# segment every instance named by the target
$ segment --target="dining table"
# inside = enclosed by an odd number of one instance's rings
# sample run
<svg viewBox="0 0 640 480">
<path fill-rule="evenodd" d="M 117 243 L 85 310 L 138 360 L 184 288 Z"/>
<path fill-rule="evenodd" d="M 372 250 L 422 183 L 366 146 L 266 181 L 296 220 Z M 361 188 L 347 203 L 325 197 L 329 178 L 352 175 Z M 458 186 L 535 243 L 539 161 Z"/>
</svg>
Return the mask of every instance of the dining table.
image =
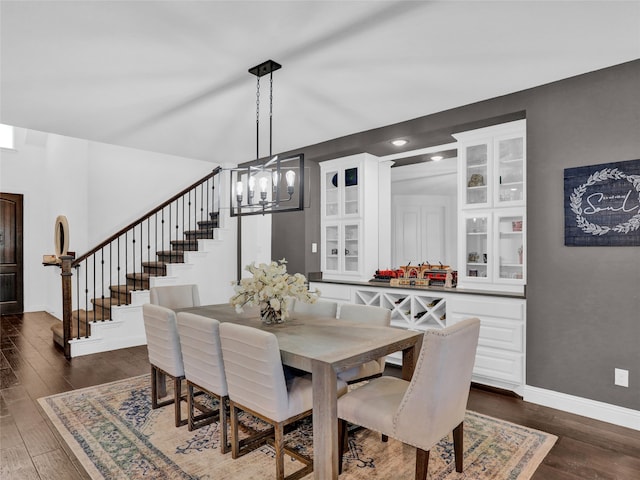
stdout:
<svg viewBox="0 0 640 480">
<path fill-rule="evenodd" d="M 312 374 L 313 418 L 313 474 L 315 480 L 337 480 L 338 473 L 337 375 L 347 369 L 394 352 L 402 351 L 402 378 L 411 379 L 422 341 L 423 333 L 399 328 L 368 325 L 365 317 L 360 321 L 337 319 L 333 317 L 290 312 L 290 316 L 283 323 L 266 325 L 262 323 L 258 309 L 245 307 L 244 311 L 239 313 L 230 304 L 218 304 L 176 309 L 176 312 L 189 312 L 216 319 L 221 322 L 228 322 L 249 326 L 273 333 L 277 338 L 283 364 Z"/>
</svg>

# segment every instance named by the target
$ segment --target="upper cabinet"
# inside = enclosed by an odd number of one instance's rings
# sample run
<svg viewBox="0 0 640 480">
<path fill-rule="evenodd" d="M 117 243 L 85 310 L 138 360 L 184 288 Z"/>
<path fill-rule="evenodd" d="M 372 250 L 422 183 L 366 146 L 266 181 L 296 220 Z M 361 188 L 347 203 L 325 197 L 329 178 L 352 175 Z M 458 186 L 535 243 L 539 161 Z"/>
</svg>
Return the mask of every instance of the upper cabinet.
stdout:
<svg viewBox="0 0 640 480">
<path fill-rule="evenodd" d="M 380 194 L 379 180 L 381 175 L 388 181 L 388 173 L 383 173 L 390 168 L 376 157 L 368 154 L 359 154 L 320 163 L 321 175 L 321 206 L 322 210 L 321 223 L 321 267 L 325 278 L 332 279 L 369 280 L 378 268 L 379 233 L 381 222 L 385 223 L 384 216 L 379 213 Z M 384 231 L 388 233 L 388 224 Z"/>
<path fill-rule="evenodd" d="M 486 208 L 506 206 L 524 206 L 526 197 L 526 141 L 525 120 L 455 134 L 454 136 L 459 142 L 459 203 L 462 208 Z"/>
<path fill-rule="evenodd" d="M 459 213 L 458 286 L 508 291 L 523 291 L 526 280 L 526 127 L 525 120 L 459 133 L 453 136 L 458 140 L 459 164 Z"/>
</svg>

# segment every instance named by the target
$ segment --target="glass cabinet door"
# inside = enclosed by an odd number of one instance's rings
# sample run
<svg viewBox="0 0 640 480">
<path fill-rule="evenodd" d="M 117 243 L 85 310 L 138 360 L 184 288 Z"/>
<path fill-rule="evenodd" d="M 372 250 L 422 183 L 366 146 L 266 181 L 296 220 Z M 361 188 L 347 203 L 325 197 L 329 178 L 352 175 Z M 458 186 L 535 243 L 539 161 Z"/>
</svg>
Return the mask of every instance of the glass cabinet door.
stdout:
<svg viewBox="0 0 640 480">
<path fill-rule="evenodd" d="M 339 209 L 339 175 L 337 170 L 335 171 L 330 171 L 325 173 L 325 192 L 324 215 L 329 218 L 336 217 L 340 214 Z"/>
<path fill-rule="evenodd" d="M 465 247 L 465 266 L 464 275 L 470 279 L 485 280 L 490 279 L 492 273 L 490 267 L 491 257 L 491 215 L 488 213 L 482 213 L 478 212 L 478 215 L 470 215 L 464 217 L 465 235 L 464 243 Z"/>
<path fill-rule="evenodd" d="M 491 173 L 489 166 L 490 155 L 488 142 L 465 147 L 466 188 L 464 201 L 467 206 L 475 205 L 476 206 L 483 206 L 488 204 L 490 200 L 488 191 L 489 177 Z"/>
<path fill-rule="evenodd" d="M 325 261 L 324 270 L 329 271 L 338 272 L 340 265 L 340 246 L 339 225 L 327 225 L 325 228 L 325 234 L 324 257 Z"/>
<path fill-rule="evenodd" d="M 359 272 L 360 264 L 359 258 L 360 234 L 359 222 L 357 223 L 345 223 L 344 228 L 344 271 L 347 272 L 355 273 Z"/>
<path fill-rule="evenodd" d="M 498 183 L 495 201 L 497 205 L 515 205 L 524 203 L 524 163 L 525 149 L 523 136 L 496 139 L 497 161 L 497 179 Z"/>
<path fill-rule="evenodd" d="M 498 279 L 507 283 L 523 283 L 525 271 L 525 237 L 523 216 L 520 211 L 513 211 L 496 214 L 495 218 L 497 225 L 496 231 L 498 237 L 496 242 L 498 263 L 497 270 Z"/>
<path fill-rule="evenodd" d="M 343 209 L 344 215 L 360 215 L 359 200 L 360 197 L 358 167 L 353 167 L 351 168 L 347 168 L 343 171 L 344 187 L 344 194 L 343 196 L 344 200 Z"/>
</svg>

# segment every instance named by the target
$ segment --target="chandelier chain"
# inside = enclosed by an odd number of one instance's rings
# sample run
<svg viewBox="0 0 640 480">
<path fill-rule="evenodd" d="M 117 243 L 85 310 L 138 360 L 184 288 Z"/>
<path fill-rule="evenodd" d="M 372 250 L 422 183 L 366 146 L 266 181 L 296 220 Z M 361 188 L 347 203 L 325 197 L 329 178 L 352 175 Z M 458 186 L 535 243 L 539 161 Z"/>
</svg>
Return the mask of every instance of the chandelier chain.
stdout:
<svg viewBox="0 0 640 480">
<path fill-rule="evenodd" d="M 256 94 L 256 160 L 260 159 L 259 158 L 259 121 L 260 99 L 260 77 L 257 77 Z"/>
<path fill-rule="evenodd" d="M 272 153 L 272 129 L 273 107 L 273 74 L 271 71 L 270 76 L 270 94 L 269 101 L 270 101 L 269 108 L 269 158 L 271 158 L 273 154 Z"/>
</svg>

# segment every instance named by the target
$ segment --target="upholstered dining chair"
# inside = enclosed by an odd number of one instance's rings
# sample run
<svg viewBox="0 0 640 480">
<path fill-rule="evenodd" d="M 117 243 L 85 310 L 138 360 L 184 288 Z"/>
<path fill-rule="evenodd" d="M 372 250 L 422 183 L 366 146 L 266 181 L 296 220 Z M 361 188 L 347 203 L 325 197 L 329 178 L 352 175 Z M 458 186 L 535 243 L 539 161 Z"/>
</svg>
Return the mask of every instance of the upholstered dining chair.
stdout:
<svg viewBox="0 0 640 480">
<path fill-rule="evenodd" d="M 229 323 L 222 323 L 219 329 L 230 402 L 232 458 L 237 458 L 263 444 L 257 441 L 265 437 L 259 434 L 253 439 L 244 439 L 244 445 L 250 445 L 241 450 L 238 433 L 238 409 L 242 410 L 263 420 L 274 428 L 268 432 L 273 436 L 276 461 L 276 479 L 284 480 L 284 451 L 303 463 L 304 467 L 286 477 L 286 479 L 301 478 L 314 470 L 312 460 L 284 446 L 284 427 L 311 414 L 312 410 L 312 384 L 310 375 L 291 377 L 287 382 L 285 379 L 278 341 L 274 334 L 251 327 Z M 338 395 L 345 394 L 347 387 L 345 383 L 338 380 Z"/>
<path fill-rule="evenodd" d="M 175 285 L 154 287 L 150 288 L 150 303 L 156 305 L 160 305 L 173 310 L 181 308 L 200 306 L 199 291 L 198 286 L 194 284 L 188 285 Z"/>
<path fill-rule="evenodd" d="M 335 318 L 337 314 L 337 310 L 338 306 L 336 302 L 324 300 L 318 300 L 314 303 L 306 303 L 296 299 L 294 299 L 291 311 L 295 313 L 315 315 L 331 317 Z"/>
<path fill-rule="evenodd" d="M 415 474 L 416 480 L 426 480 L 428 469 L 429 451 L 436 443 L 452 430 L 453 436 L 456 471 L 463 472 L 463 424 L 480 329 L 480 321 L 476 318 L 469 318 L 440 330 L 430 330 L 425 333 L 422 347 L 411 382 L 388 376 L 376 378 L 338 399 L 340 473 L 342 469 L 342 459 L 347 433 L 346 422 L 350 422 L 381 433 L 417 448 Z"/>
<path fill-rule="evenodd" d="M 344 303 L 340 307 L 339 318 L 343 319 L 356 321 L 376 326 L 390 326 L 391 311 L 385 308 L 376 306 Z M 361 365 L 349 369 L 340 373 L 339 378 L 350 384 L 380 376 L 384 372 L 385 364 L 385 356 L 380 358 L 368 361 Z"/>
<path fill-rule="evenodd" d="M 229 449 L 228 438 L 228 417 L 227 413 L 228 393 L 227 384 L 222 355 L 219 332 L 220 321 L 188 312 L 179 312 L 177 316 L 177 324 L 187 385 L 188 425 L 188 430 L 191 431 L 211 423 L 217 419 L 220 426 L 220 444 L 222 453 L 227 453 Z M 217 411 L 204 406 L 195 400 L 194 391 L 205 394 L 218 400 L 218 407 Z M 194 414 L 196 409 L 203 413 L 198 415 Z"/>
<path fill-rule="evenodd" d="M 182 381 L 185 377 L 184 368 L 175 312 L 168 308 L 151 304 L 143 304 L 143 316 L 146 335 L 149 360 L 151 367 L 151 396 L 153 410 L 173 403 L 175 411 L 175 423 L 176 427 L 187 424 L 187 420 L 182 420 L 181 409 L 181 401 L 185 399 L 182 393 Z M 173 398 L 160 402 L 158 385 L 159 375 L 167 376 L 173 379 Z"/>
</svg>

